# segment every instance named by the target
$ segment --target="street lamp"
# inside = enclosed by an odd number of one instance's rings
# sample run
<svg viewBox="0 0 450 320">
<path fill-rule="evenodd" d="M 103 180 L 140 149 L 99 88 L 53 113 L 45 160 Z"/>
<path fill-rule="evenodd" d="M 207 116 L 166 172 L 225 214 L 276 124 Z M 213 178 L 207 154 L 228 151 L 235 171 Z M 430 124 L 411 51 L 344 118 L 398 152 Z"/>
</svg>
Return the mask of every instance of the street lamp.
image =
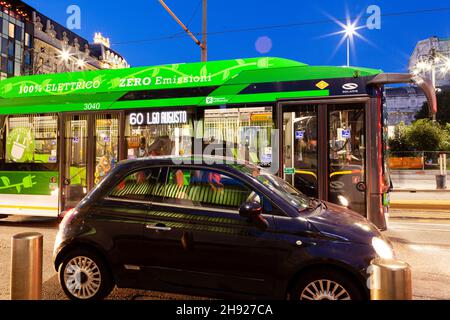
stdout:
<svg viewBox="0 0 450 320">
<path fill-rule="evenodd" d="M 344 30 L 347 43 L 347 67 L 351 66 L 350 65 L 350 41 L 353 40 L 353 37 L 356 33 L 357 35 L 356 28 L 356 23 L 350 24 L 352 23 L 347 22 L 347 25 L 344 26 Z"/>
<path fill-rule="evenodd" d="M 431 80 L 433 85 L 437 92 L 439 92 L 436 81 L 436 70 L 438 70 L 445 76 L 450 70 L 450 57 L 449 59 L 450 52 L 437 51 L 436 48 L 431 48 L 428 54 L 425 54 L 418 56 L 418 61 L 411 71 L 415 75 L 425 72 L 431 72 Z M 436 116 L 437 115 L 433 114 L 433 120 L 436 120 Z"/>
<path fill-rule="evenodd" d="M 412 71 L 415 75 L 424 72 L 431 72 L 431 81 L 436 89 L 436 70 L 440 70 L 444 75 L 450 71 L 450 57 L 449 59 L 450 52 L 444 52 L 438 51 L 434 48 L 431 48 L 428 54 L 421 55 L 417 58 L 419 60 L 413 68 Z"/>
<path fill-rule="evenodd" d="M 356 18 L 352 23 L 351 18 L 347 16 L 345 24 L 342 22 L 331 16 L 328 16 L 343 29 L 339 31 L 326 35 L 324 37 L 342 34 L 343 36 L 336 48 L 335 53 L 346 40 L 347 44 L 347 62 L 346 64 L 348 68 L 350 65 L 350 53 L 351 47 L 354 43 L 355 36 L 361 39 L 366 42 L 371 43 L 359 33 L 358 34 L 358 30 L 366 27 L 364 26 L 358 26 L 359 20 L 360 20 L 360 16 Z"/>
<path fill-rule="evenodd" d="M 60 57 L 63 62 L 68 62 L 71 56 L 70 50 L 66 50 L 68 49 L 63 48 L 60 54 Z"/>
<path fill-rule="evenodd" d="M 79 67 L 81 69 L 85 67 L 86 63 L 86 61 L 82 58 L 81 58 L 77 60 L 76 63 L 77 67 Z"/>
</svg>

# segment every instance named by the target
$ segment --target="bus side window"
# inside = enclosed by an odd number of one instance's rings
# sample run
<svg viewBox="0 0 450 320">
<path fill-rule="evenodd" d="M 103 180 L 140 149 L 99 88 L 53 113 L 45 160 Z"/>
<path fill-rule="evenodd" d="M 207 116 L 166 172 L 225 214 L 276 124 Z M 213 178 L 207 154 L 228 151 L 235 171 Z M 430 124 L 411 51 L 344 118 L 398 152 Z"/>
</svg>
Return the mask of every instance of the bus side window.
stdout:
<svg viewBox="0 0 450 320">
<path fill-rule="evenodd" d="M 4 157 L 4 144 L 5 126 L 5 116 L 0 116 L 0 162 L 3 163 Z"/>
</svg>

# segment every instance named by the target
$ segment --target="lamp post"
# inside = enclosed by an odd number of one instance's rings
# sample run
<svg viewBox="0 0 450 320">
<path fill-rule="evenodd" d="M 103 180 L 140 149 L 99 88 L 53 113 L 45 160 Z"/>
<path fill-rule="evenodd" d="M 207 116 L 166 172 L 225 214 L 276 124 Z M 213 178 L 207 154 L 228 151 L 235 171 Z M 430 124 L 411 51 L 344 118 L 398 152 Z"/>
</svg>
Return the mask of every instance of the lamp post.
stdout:
<svg viewBox="0 0 450 320">
<path fill-rule="evenodd" d="M 353 40 L 353 37 L 356 33 L 356 28 L 354 24 L 348 23 L 344 27 L 345 34 L 347 45 L 347 67 L 350 67 L 350 41 Z"/>
<path fill-rule="evenodd" d="M 434 87 L 438 92 L 436 77 L 436 73 L 437 69 L 441 68 L 441 72 L 444 74 L 450 71 L 450 52 L 444 51 L 439 51 L 435 48 L 431 48 L 428 54 L 419 55 L 418 58 L 419 62 L 417 62 L 413 69 L 413 73 L 417 74 L 425 72 L 430 72 L 431 80 Z M 436 114 L 432 114 L 433 121 L 437 120 L 436 119 Z"/>
</svg>

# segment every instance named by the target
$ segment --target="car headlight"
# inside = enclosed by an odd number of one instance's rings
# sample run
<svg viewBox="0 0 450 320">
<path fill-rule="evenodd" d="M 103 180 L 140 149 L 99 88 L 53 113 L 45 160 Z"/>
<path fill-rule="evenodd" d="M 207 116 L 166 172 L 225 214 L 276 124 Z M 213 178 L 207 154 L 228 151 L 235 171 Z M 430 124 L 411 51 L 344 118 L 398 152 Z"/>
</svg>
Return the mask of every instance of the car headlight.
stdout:
<svg viewBox="0 0 450 320">
<path fill-rule="evenodd" d="M 372 246 L 379 257 L 383 259 L 392 259 L 394 258 L 394 254 L 393 250 L 389 244 L 384 240 L 378 237 L 373 237 L 372 240 Z"/>
</svg>

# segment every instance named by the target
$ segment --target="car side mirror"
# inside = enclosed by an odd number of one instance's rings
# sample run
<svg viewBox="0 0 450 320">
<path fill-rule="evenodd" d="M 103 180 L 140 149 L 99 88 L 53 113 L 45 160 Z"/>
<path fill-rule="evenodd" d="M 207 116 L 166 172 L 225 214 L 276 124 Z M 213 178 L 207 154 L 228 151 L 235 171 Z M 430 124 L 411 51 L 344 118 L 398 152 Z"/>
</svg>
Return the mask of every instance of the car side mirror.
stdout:
<svg viewBox="0 0 450 320">
<path fill-rule="evenodd" d="M 250 201 L 252 202 L 247 202 L 245 203 L 240 207 L 239 212 L 240 216 L 245 218 L 250 222 L 254 224 L 258 229 L 264 230 L 268 228 L 269 227 L 269 223 L 268 222 L 262 215 L 263 208 L 262 207 L 258 202 Z"/>
</svg>

